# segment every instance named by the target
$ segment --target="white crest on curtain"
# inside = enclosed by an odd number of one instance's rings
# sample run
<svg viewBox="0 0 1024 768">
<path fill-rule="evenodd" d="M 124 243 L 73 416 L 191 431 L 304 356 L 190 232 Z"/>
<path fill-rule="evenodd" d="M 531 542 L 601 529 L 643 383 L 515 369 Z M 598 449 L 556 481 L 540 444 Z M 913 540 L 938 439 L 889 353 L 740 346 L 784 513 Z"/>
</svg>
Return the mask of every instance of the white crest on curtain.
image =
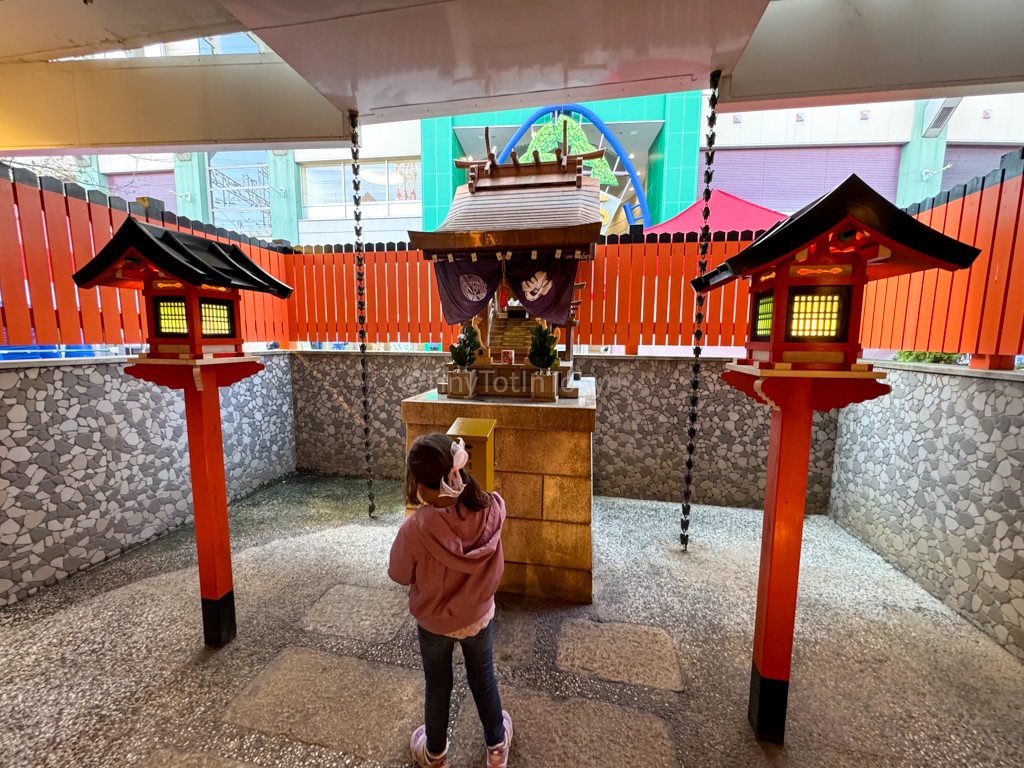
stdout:
<svg viewBox="0 0 1024 768">
<path fill-rule="evenodd" d="M 552 286 L 552 282 L 548 279 L 546 271 L 538 271 L 532 278 L 521 283 L 521 288 L 526 299 L 530 301 L 536 301 L 542 296 L 546 295 L 550 290 Z"/>
</svg>

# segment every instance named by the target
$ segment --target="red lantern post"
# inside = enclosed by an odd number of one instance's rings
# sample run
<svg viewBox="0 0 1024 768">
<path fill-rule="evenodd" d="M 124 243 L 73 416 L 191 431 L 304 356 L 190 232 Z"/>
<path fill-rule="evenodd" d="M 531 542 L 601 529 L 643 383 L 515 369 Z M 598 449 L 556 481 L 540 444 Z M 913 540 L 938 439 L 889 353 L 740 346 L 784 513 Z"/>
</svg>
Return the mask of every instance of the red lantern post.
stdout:
<svg viewBox="0 0 1024 768">
<path fill-rule="evenodd" d="M 881 197 L 854 175 L 834 190 L 768 231 L 751 246 L 691 283 L 697 292 L 717 288 L 741 277 L 750 281 L 750 315 L 746 357 L 728 365 L 722 380 L 772 409 L 748 717 L 758 739 L 783 744 L 785 730 L 813 412 L 830 410 L 879 397 L 891 391 L 882 374 L 860 360 L 859 329 L 864 288 L 869 281 L 931 268 L 953 270 L 969 267 L 980 251 L 928 228 Z"/>
<path fill-rule="evenodd" d="M 292 290 L 264 272 L 236 246 L 128 219 L 95 258 L 73 276 L 82 289 L 102 285 L 141 289 L 146 312 L 149 350 L 125 370 L 130 376 L 184 392 L 205 644 L 216 649 L 227 644 L 236 634 L 219 389 L 258 373 L 264 365 L 243 352 L 239 303 L 242 290 L 256 290 L 287 299 Z"/>
</svg>

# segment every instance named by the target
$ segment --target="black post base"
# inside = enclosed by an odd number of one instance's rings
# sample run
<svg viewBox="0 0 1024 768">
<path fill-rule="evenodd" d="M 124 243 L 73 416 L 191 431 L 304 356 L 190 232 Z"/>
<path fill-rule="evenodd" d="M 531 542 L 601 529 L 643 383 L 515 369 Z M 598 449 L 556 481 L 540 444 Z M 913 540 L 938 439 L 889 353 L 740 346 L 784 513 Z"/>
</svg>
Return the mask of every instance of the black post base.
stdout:
<svg viewBox="0 0 1024 768">
<path fill-rule="evenodd" d="M 789 680 L 778 680 L 762 677 L 756 665 L 752 662 L 750 690 L 748 709 L 748 718 L 758 740 L 783 745 L 788 698 Z"/>
<path fill-rule="evenodd" d="M 205 645 L 212 648 L 221 648 L 235 638 L 236 633 L 235 609 L 233 591 L 228 592 L 219 599 L 212 599 L 202 598 L 202 609 L 204 636 Z"/>
</svg>

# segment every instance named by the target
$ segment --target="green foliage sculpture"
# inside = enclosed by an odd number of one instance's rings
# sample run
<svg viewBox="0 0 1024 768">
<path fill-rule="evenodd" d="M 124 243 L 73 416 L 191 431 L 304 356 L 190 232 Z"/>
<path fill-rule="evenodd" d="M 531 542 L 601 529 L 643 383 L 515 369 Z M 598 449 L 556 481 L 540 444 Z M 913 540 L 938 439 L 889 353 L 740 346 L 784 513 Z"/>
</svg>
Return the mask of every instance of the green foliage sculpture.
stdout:
<svg viewBox="0 0 1024 768">
<path fill-rule="evenodd" d="M 470 323 L 462 327 L 456 343 L 448 347 L 454 364 L 462 368 L 471 366 L 476 358 L 476 351 L 481 348 L 478 332 Z"/>
<path fill-rule="evenodd" d="M 558 119 L 542 126 L 532 138 L 523 160 L 527 161 L 531 160 L 533 151 L 537 149 L 543 162 L 555 160 L 554 149 L 562 145 L 563 133 L 563 124 L 567 124 L 567 136 L 570 154 L 582 154 L 596 149 L 588 140 L 585 133 L 576 121 L 565 115 L 559 115 Z M 584 165 L 592 168 L 592 176 L 604 184 L 617 187 L 618 182 L 606 159 L 602 157 L 591 160 L 584 160 Z"/>
<path fill-rule="evenodd" d="M 531 345 L 528 356 L 529 362 L 539 369 L 557 368 L 559 363 L 555 347 L 557 343 L 557 336 L 544 326 L 539 325 L 531 332 Z"/>
</svg>

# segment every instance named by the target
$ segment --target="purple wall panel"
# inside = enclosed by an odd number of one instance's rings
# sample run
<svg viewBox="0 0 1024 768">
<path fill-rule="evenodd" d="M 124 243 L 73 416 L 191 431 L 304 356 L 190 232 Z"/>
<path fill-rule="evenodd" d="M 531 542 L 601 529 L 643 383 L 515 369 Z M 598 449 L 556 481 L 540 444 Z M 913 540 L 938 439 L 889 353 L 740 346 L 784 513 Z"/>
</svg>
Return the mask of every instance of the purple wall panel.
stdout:
<svg viewBox="0 0 1024 768">
<path fill-rule="evenodd" d="M 954 145 L 947 144 L 943 165 L 951 164 L 950 168 L 944 171 L 941 180 L 941 191 L 947 191 L 958 185 L 970 182 L 974 177 L 986 175 L 993 170 L 999 168 L 1001 157 L 1016 148 L 1011 146 Z"/>
<path fill-rule="evenodd" d="M 896 201 L 901 146 L 895 145 L 743 149 L 721 149 L 716 152 L 713 186 L 762 206 L 788 213 L 798 210 L 840 183 L 851 173 L 855 173 L 890 201 Z M 703 152 L 699 172 L 704 174 Z"/>
<path fill-rule="evenodd" d="M 174 171 L 162 171 L 156 172 L 125 174 L 106 174 L 111 195 L 121 197 L 130 202 L 140 197 L 151 197 L 163 201 L 167 211 L 177 213 L 174 176 Z"/>
</svg>

